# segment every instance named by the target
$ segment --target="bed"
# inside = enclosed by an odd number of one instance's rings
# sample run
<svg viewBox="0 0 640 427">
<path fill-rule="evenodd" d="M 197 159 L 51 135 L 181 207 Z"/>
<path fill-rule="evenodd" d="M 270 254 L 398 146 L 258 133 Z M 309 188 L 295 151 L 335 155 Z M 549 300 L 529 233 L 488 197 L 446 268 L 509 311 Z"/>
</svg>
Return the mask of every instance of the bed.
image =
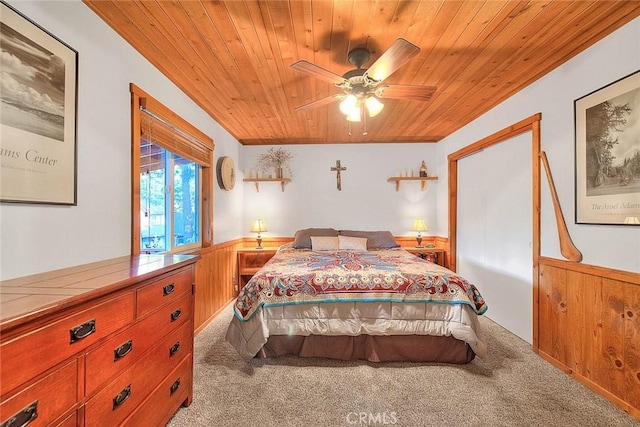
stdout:
<svg viewBox="0 0 640 427">
<path fill-rule="evenodd" d="M 257 272 L 240 292 L 233 306 L 234 314 L 225 337 L 243 358 L 283 356 L 291 354 L 303 357 L 324 357 L 346 360 L 437 362 L 462 364 L 486 355 L 486 346 L 480 338 L 479 316 L 486 312 L 487 306 L 476 287 L 454 272 L 436 264 L 419 258 L 399 247 L 391 233 L 384 231 L 371 232 L 327 229 L 305 229 L 297 232 L 293 242 L 281 246 L 273 257 Z"/>
</svg>

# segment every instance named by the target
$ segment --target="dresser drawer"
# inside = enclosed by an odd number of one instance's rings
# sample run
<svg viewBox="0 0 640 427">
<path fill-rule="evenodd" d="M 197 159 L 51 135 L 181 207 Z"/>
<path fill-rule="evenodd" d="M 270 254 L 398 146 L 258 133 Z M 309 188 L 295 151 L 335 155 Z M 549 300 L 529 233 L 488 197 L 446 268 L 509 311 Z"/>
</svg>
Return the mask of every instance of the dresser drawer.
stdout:
<svg viewBox="0 0 640 427">
<path fill-rule="evenodd" d="M 74 412 L 74 413 L 70 415 L 59 423 L 56 427 L 76 427 L 78 424 L 78 414 Z"/>
<path fill-rule="evenodd" d="M 117 297 L 103 302 L 85 310 L 71 313 L 63 319 L 9 341 L 2 343 L 0 350 L 2 357 L 2 368 L 0 372 L 0 394 L 3 395 L 25 382 L 33 378 L 50 367 L 61 362 L 128 324 L 134 320 L 135 302 L 133 292 L 128 292 Z M 15 367 L 10 370 L 6 367 Z"/>
<path fill-rule="evenodd" d="M 177 273 L 158 280 L 151 284 L 143 286 L 137 290 L 137 316 L 140 317 L 156 309 L 162 305 L 170 302 L 176 299 L 187 291 L 191 293 L 193 282 L 193 277 L 192 268 L 188 268 Z"/>
<path fill-rule="evenodd" d="M 86 395 L 90 396 L 106 381 L 131 366 L 145 353 L 163 337 L 189 320 L 192 316 L 191 312 L 193 296 L 189 293 L 170 303 L 107 341 L 102 345 L 88 352 L 86 356 Z M 180 315 L 176 318 L 178 311 Z M 184 346 L 184 342 L 179 345 Z"/>
<path fill-rule="evenodd" d="M 76 427 L 77 425 L 77 413 L 75 412 L 58 424 L 57 427 Z"/>
<path fill-rule="evenodd" d="M 33 419 L 28 426 L 47 426 L 69 409 L 75 404 L 77 396 L 77 360 L 74 360 L 46 376 L 0 404 L 0 426 L 15 417 L 15 422 L 8 425 L 25 425 L 26 420 Z"/>
<path fill-rule="evenodd" d="M 120 423 L 131 414 L 134 410 L 155 388 L 160 380 L 175 368 L 182 359 L 192 351 L 193 324 L 189 321 L 185 323 L 176 331 L 161 339 L 158 345 L 154 347 L 113 381 L 104 387 L 92 398 L 87 403 L 85 409 L 85 422 L 87 426 L 112 426 Z M 171 351 L 179 341 L 180 345 L 176 351 Z"/>
<path fill-rule="evenodd" d="M 193 377 L 192 364 L 192 358 L 188 357 L 183 359 L 176 369 L 174 369 L 152 393 L 149 397 L 122 425 L 136 427 L 145 425 L 150 426 L 156 426 L 165 425 L 166 423 L 184 401 L 191 397 L 192 393 L 192 381 Z"/>
</svg>

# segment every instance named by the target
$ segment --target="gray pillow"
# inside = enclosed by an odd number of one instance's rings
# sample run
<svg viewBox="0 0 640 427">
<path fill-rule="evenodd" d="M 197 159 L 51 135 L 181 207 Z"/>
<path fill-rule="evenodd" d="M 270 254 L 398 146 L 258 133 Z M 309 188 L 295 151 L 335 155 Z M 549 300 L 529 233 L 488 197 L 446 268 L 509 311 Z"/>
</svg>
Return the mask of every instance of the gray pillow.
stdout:
<svg viewBox="0 0 640 427">
<path fill-rule="evenodd" d="M 390 231 L 364 231 L 344 230 L 340 230 L 340 235 L 354 237 L 367 238 L 367 250 L 373 250 L 390 249 L 400 247 L 400 246 Z"/>
<path fill-rule="evenodd" d="M 339 235 L 338 231 L 332 228 L 310 228 L 298 230 L 295 234 L 294 241 L 292 247 L 296 249 L 311 249 L 312 245 L 310 237 L 313 236 L 329 236 L 336 237 Z"/>
</svg>

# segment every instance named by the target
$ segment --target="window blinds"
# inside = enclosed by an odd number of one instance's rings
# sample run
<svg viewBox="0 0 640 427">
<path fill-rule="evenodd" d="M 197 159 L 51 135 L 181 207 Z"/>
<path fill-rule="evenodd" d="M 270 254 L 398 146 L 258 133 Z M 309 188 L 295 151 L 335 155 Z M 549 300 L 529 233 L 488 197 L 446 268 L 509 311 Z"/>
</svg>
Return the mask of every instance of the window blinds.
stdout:
<svg viewBox="0 0 640 427">
<path fill-rule="evenodd" d="M 140 114 L 141 142 L 141 146 L 151 143 L 161 146 L 167 150 L 194 161 L 202 166 L 206 167 L 212 165 L 212 160 L 213 146 L 189 133 L 167 122 L 160 117 L 140 106 L 140 111 L 145 114 Z"/>
</svg>

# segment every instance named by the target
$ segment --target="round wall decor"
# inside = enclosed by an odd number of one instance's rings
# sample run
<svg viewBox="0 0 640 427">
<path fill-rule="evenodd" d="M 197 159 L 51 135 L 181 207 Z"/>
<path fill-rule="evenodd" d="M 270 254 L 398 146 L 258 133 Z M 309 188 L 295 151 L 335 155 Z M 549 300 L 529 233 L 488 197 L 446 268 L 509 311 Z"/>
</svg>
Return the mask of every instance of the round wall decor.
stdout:
<svg viewBox="0 0 640 427">
<path fill-rule="evenodd" d="M 226 190 L 230 190 L 234 188 L 236 177 L 235 167 L 234 162 L 232 158 L 227 156 L 223 156 L 218 159 L 216 170 L 218 183 L 221 189 Z"/>
</svg>

